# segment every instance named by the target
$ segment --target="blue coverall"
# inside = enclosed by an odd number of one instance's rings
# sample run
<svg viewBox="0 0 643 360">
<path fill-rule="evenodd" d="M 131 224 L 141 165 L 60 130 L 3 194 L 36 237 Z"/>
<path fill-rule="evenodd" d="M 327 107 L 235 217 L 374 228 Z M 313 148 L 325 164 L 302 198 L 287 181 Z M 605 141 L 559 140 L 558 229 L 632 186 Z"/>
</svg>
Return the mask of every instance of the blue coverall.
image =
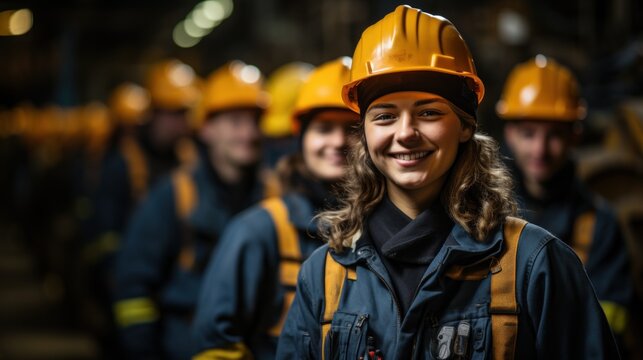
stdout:
<svg viewBox="0 0 643 360">
<path fill-rule="evenodd" d="M 115 310 L 121 326 L 121 340 L 129 356 L 133 358 L 152 358 L 185 359 L 190 357 L 193 349 L 190 334 L 190 329 L 204 272 L 213 249 L 224 228 L 235 212 L 251 205 L 262 198 L 264 190 L 256 175 L 247 183 L 247 191 L 241 191 L 242 197 L 232 200 L 225 198 L 230 189 L 225 189 L 208 162 L 202 160 L 191 174 L 198 195 L 196 204 L 186 219 L 181 219 L 177 211 L 175 188 L 171 178 L 164 179 L 153 189 L 134 215 L 126 232 L 123 247 L 117 259 L 116 270 L 116 301 Z"/>
<path fill-rule="evenodd" d="M 262 206 L 258 205 L 244 212 L 234 219 L 224 233 L 208 267 L 195 318 L 194 333 L 197 353 L 210 349 L 227 347 L 232 344 L 243 343 L 253 354 L 256 359 L 274 359 L 276 351 L 277 338 L 268 335 L 268 329 L 276 324 L 282 315 L 285 289 L 280 283 L 279 276 L 280 257 L 277 236 L 274 221 Z M 316 209 L 308 198 L 296 193 L 291 193 L 282 197 L 288 210 L 289 220 L 297 230 L 299 247 L 304 260 L 316 249 L 323 244 L 315 235 L 317 231 L 313 216 Z"/>
<path fill-rule="evenodd" d="M 348 249 L 340 253 L 331 252 L 333 259 L 346 267 L 356 267 L 356 281 L 346 280 L 329 332 L 334 334 L 333 340 L 326 340 L 326 350 L 333 345 L 335 354 L 326 354 L 325 359 L 357 359 L 365 354 L 369 335 L 373 339 L 371 345 L 380 350 L 385 360 L 440 359 L 440 344 L 448 334 L 445 329 L 455 329 L 461 324 L 467 323 L 471 329 L 465 358 L 486 359 L 491 356 L 490 291 L 490 275 L 480 280 L 455 280 L 444 275 L 452 267 L 488 262 L 502 250 L 504 239 L 500 228 L 484 242 L 475 241 L 461 226 L 456 224 L 425 272 L 406 316 L 401 315 L 389 277 L 381 259 L 365 232 L 355 245 L 355 249 Z M 522 233 L 516 260 L 516 295 L 519 308 L 516 359 L 619 359 L 618 351 L 608 324 L 580 261 L 568 246 L 540 227 L 528 223 Z M 278 359 L 321 359 L 321 325 L 324 308 L 324 267 L 328 247 L 324 246 L 316 251 L 303 265 L 299 275 L 297 293 L 278 344 Z"/>
</svg>

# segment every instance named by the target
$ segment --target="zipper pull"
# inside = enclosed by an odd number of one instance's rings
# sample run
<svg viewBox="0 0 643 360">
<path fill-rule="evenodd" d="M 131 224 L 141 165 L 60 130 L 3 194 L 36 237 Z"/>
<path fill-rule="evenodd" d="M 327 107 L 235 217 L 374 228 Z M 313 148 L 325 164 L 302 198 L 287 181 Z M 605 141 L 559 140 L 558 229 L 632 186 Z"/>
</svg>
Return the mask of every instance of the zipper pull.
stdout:
<svg viewBox="0 0 643 360">
<path fill-rule="evenodd" d="M 359 316 L 355 326 L 359 329 L 361 329 L 361 328 L 368 317 L 368 315 L 367 314 L 363 314 Z"/>
</svg>

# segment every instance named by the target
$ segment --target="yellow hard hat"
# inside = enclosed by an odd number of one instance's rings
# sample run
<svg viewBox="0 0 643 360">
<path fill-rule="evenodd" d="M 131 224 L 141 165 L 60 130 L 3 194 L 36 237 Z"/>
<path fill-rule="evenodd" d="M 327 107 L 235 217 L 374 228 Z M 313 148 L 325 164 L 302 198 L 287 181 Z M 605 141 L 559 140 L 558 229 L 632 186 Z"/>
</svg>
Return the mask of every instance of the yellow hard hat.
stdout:
<svg viewBox="0 0 643 360">
<path fill-rule="evenodd" d="M 117 87 L 113 92 L 110 99 L 110 109 L 114 119 L 124 125 L 135 125 L 141 123 L 150 107 L 150 95 L 148 91 L 139 85 L 129 82 L 125 82 Z"/>
<path fill-rule="evenodd" d="M 337 59 L 323 64 L 316 68 L 302 87 L 295 106 L 293 110 L 293 131 L 298 132 L 302 116 L 304 116 L 313 110 L 327 108 L 338 108 L 350 110 L 346 105 L 342 99 L 342 87 L 349 81 L 351 65 L 351 58 L 347 57 L 341 57 Z"/>
<path fill-rule="evenodd" d="M 583 101 L 580 97 L 578 82 L 570 70 L 553 60 L 542 55 L 538 56 L 524 63 L 517 65 L 511 72 L 507 80 L 501 97 L 496 106 L 496 111 L 500 118 L 507 120 L 523 120 L 530 119 L 560 121 L 573 121 L 582 119 L 587 111 Z"/>
<path fill-rule="evenodd" d="M 267 106 L 270 98 L 263 88 L 263 77 L 259 69 L 255 66 L 246 64 L 240 60 L 235 60 L 228 63 L 216 70 L 209 76 L 204 85 L 203 94 L 196 108 L 194 119 L 196 123 L 194 127 L 199 128 L 210 114 L 223 111 L 244 108 L 256 108 L 263 111 Z"/>
<path fill-rule="evenodd" d="M 314 66 L 310 64 L 301 62 L 294 62 L 282 66 L 273 72 L 268 79 L 266 83 L 266 90 L 270 96 L 270 104 L 261 122 L 261 129 L 264 135 L 271 137 L 283 137 L 292 135 L 292 113 L 302 85 L 308 77 Z"/>
<path fill-rule="evenodd" d="M 147 85 L 151 98 L 152 105 L 158 108 L 174 110 L 191 108 L 199 98 L 198 79 L 193 69 L 188 65 L 176 60 L 167 60 L 153 65 L 148 74 Z"/>
<path fill-rule="evenodd" d="M 483 99 L 485 86 L 477 74 L 473 59 L 467 45 L 458 31 L 449 20 L 439 16 L 432 15 L 406 5 L 401 5 L 382 19 L 364 31 L 354 52 L 350 81 L 344 86 L 342 95 L 345 103 L 354 111 L 359 112 L 358 89 L 361 83 L 380 78 L 384 75 L 414 72 L 430 72 L 451 75 L 463 78 L 466 85 L 474 94 L 478 104 Z"/>
</svg>

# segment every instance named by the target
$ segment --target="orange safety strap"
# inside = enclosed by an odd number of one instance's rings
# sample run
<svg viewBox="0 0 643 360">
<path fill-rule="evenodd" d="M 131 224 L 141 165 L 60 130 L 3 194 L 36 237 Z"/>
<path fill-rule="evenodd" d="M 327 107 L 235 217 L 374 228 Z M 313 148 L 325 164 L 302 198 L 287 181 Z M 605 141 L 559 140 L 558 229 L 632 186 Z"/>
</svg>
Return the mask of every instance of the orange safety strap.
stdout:
<svg viewBox="0 0 643 360">
<path fill-rule="evenodd" d="M 183 137 L 178 139 L 174 147 L 175 153 L 180 165 L 179 165 L 181 169 L 190 170 L 196 167 L 199 159 L 198 150 L 196 145 L 193 140 L 188 137 Z"/>
<path fill-rule="evenodd" d="M 593 237 L 596 219 L 596 215 L 595 211 L 591 210 L 580 215 L 576 220 L 574 224 L 572 244 L 571 245 L 573 249 L 583 264 L 585 264 L 588 259 Z"/>
<path fill-rule="evenodd" d="M 130 136 L 125 136 L 120 142 L 120 150 L 124 157 L 128 171 L 132 193 L 135 199 L 140 200 L 146 192 L 149 179 L 147 164 L 144 153 L 139 144 Z"/>
<path fill-rule="evenodd" d="M 186 220 L 198 203 L 198 197 L 196 185 L 193 180 L 189 172 L 183 170 L 179 170 L 174 172 L 172 176 L 176 212 L 178 219 Z"/>
<path fill-rule="evenodd" d="M 301 266 L 302 258 L 297 231 L 289 219 L 288 209 L 282 199 L 277 197 L 273 197 L 262 201 L 261 205 L 270 215 L 274 223 L 277 237 L 280 260 L 279 270 L 281 283 L 285 288 L 283 307 L 279 321 L 272 327 L 268 330 L 268 334 L 277 338 L 280 334 L 286 319 L 287 314 L 294 299 L 298 274 Z"/>
<path fill-rule="evenodd" d="M 336 311 L 337 311 L 345 280 L 357 281 L 356 268 L 347 268 L 335 261 L 328 251 L 326 255 L 324 279 L 324 311 L 321 326 L 321 358 L 324 360 L 326 356 L 324 352 L 326 339 L 331 327 L 332 320 Z"/>
<path fill-rule="evenodd" d="M 176 215 L 178 219 L 185 223 L 193 210 L 197 206 L 198 200 L 198 194 L 196 185 L 193 180 L 191 174 L 185 170 L 177 170 L 172 175 L 172 180 L 174 191 L 174 195 Z M 182 246 L 177 258 L 178 264 L 181 269 L 188 270 L 193 269 L 196 259 L 195 248 L 188 243 Z"/>
<path fill-rule="evenodd" d="M 516 298 L 516 262 L 518 246 L 521 233 L 526 224 L 524 220 L 508 216 L 504 225 L 504 247 L 503 252 L 497 263 L 491 266 L 491 301 L 490 308 L 492 331 L 492 348 L 494 360 L 514 359 L 518 326 L 518 316 L 519 310 Z"/>
</svg>

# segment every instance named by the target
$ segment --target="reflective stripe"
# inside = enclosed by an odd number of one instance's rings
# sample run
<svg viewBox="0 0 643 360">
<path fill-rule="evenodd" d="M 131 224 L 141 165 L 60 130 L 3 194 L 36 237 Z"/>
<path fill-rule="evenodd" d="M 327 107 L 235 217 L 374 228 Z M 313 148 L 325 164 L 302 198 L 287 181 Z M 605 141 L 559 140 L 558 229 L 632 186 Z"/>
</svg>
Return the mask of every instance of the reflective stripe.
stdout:
<svg viewBox="0 0 643 360">
<path fill-rule="evenodd" d="M 493 359 L 514 359 L 518 325 L 518 316 L 519 310 L 516 298 L 516 262 L 518 246 L 521 233 L 527 222 L 517 218 L 507 217 L 504 227 L 503 253 L 496 264 L 492 265 L 491 271 L 492 273 L 490 294 L 491 300 L 489 311 L 491 315 Z"/>
<path fill-rule="evenodd" d="M 235 343 L 223 348 L 211 349 L 203 351 L 192 357 L 192 360 L 252 360 L 253 357 L 249 349 L 242 343 Z"/>
<path fill-rule="evenodd" d="M 86 264 L 94 264 L 100 261 L 106 256 L 114 253 L 118 249 L 120 242 L 120 238 L 118 234 L 114 232 L 108 232 L 103 234 L 83 248 L 82 258 Z"/>
<path fill-rule="evenodd" d="M 628 320 L 628 310 L 623 306 L 613 302 L 609 301 L 600 301 L 601 307 L 602 307 L 609 324 L 612 330 L 616 334 L 623 334 L 626 328 Z"/>
<path fill-rule="evenodd" d="M 114 309 L 116 320 L 119 326 L 124 327 L 144 323 L 155 322 L 158 318 L 158 311 L 155 303 L 151 299 L 144 297 L 122 300 L 115 304 Z"/>
<path fill-rule="evenodd" d="M 586 264 L 589 254 L 593 238 L 596 219 L 596 213 L 593 211 L 589 211 L 580 215 L 576 220 L 574 224 L 573 237 L 571 246 L 583 264 Z"/>
<path fill-rule="evenodd" d="M 277 238 L 280 259 L 279 272 L 281 285 L 288 288 L 284 294 L 283 306 L 280 318 L 276 324 L 268 330 L 268 334 L 277 338 L 280 334 L 286 319 L 287 314 L 294 299 L 294 292 L 292 288 L 296 286 L 298 274 L 301 267 L 302 258 L 297 231 L 289 219 L 288 210 L 282 199 L 274 197 L 262 201 L 261 205 L 270 215 L 274 224 Z"/>
</svg>

